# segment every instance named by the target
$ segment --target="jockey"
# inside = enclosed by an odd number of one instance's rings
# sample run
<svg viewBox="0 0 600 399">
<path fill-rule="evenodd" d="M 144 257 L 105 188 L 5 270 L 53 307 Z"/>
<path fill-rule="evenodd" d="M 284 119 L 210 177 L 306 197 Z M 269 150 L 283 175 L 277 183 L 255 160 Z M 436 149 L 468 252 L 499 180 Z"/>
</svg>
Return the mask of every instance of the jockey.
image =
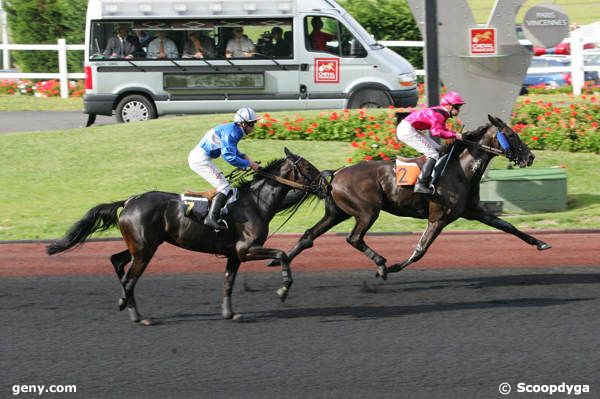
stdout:
<svg viewBox="0 0 600 399">
<path fill-rule="evenodd" d="M 422 131 L 429 130 L 431 136 L 440 137 L 446 139 L 451 138 L 462 139 L 461 133 L 448 130 L 445 126 L 447 119 L 458 115 L 461 107 L 465 103 L 459 94 L 455 92 L 448 92 L 442 98 L 441 105 L 414 111 L 404 119 L 398 125 L 396 133 L 398 140 L 404 143 L 423 154 L 427 157 L 414 188 L 414 192 L 428 194 L 433 194 L 435 190 L 430 185 L 431 174 L 436 162 L 440 157 L 439 151 L 441 147 L 434 139 L 423 134 Z"/>
<path fill-rule="evenodd" d="M 238 168 L 245 169 L 249 167 L 256 171 L 260 167 L 248 156 L 240 152 L 237 147 L 238 142 L 253 131 L 257 118 L 255 110 L 245 107 L 236 111 L 233 122 L 217 126 L 208 131 L 190 153 L 188 157 L 188 163 L 191 169 L 211 184 L 217 192 L 212 201 L 209 213 L 205 219 L 205 223 L 217 230 L 223 230 L 227 228 L 226 224 L 220 219 L 220 213 L 231 190 L 231 186 L 223 174 L 212 161 L 220 156 L 231 165 Z"/>
</svg>

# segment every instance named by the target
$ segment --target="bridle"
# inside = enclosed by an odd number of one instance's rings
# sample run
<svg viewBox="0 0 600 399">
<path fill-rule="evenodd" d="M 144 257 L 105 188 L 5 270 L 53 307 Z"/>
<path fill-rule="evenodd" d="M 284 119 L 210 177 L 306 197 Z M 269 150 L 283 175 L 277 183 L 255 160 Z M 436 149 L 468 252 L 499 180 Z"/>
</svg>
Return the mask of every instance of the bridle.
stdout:
<svg viewBox="0 0 600 399">
<path fill-rule="evenodd" d="M 291 160 L 292 168 L 306 180 L 311 182 L 307 185 L 266 172 L 261 169 L 255 171 L 256 174 L 276 181 L 287 186 L 304 191 L 311 194 L 320 195 L 326 195 L 330 190 L 330 188 L 321 175 L 312 180 L 304 173 L 298 165 L 304 158 L 297 156 L 297 160 Z"/>
<path fill-rule="evenodd" d="M 496 133 L 496 138 L 502 149 L 498 149 L 490 146 L 481 144 L 477 142 L 464 139 L 460 140 L 469 145 L 477 147 L 486 152 L 496 155 L 504 156 L 510 160 L 514 162 L 513 156 L 514 152 L 507 138 L 501 130 L 498 127 Z"/>
</svg>

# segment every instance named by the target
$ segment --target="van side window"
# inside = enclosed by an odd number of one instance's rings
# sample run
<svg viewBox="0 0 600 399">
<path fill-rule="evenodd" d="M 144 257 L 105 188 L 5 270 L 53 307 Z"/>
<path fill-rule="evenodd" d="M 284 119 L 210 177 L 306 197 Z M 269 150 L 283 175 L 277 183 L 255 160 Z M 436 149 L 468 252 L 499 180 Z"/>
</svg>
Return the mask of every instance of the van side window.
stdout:
<svg viewBox="0 0 600 399">
<path fill-rule="evenodd" d="M 304 24 L 306 48 L 310 51 L 319 52 L 324 52 L 344 57 L 365 57 L 367 54 L 365 49 L 344 24 L 333 18 L 320 16 L 309 16 L 304 19 Z"/>
</svg>

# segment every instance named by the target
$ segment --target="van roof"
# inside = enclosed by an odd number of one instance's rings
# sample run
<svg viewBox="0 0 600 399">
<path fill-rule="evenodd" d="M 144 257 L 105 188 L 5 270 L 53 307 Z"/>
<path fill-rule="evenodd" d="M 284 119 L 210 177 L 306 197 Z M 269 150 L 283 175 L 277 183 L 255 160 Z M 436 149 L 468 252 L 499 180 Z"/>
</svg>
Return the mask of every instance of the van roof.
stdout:
<svg viewBox="0 0 600 399">
<path fill-rule="evenodd" d="M 252 17 L 262 18 L 267 17 L 290 17 L 299 12 L 309 12 L 313 10 L 338 10 L 342 8 L 333 0 L 197 0 L 88 0 L 88 19 L 125 19 L 130 18 L 143 19 L 170 18 L 175 19 L 180 18 L 241 17 L 245 18 Z"/>
</svg>

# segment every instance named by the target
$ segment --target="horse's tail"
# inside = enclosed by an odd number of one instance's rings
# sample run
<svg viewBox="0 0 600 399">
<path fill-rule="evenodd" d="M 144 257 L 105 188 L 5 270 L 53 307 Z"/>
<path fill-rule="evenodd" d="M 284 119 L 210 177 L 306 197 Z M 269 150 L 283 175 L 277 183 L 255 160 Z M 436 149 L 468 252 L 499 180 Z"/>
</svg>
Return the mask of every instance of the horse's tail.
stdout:
<svg viewBox="0 0 600 399">
<path fill-rule="evenodd" d="M 101 204 L 89 210 L 84 217 L 74 224 L 68 231 L 63 238 L 48 245 L 46 251 L 48 255 L 53 255 L 83 244 L 90 235 L 98 231 L 102 231 L 114 226 L 118 223 L 118 209 L 124 206 L 125 200 L 112 203 Z"/>
</svg>

